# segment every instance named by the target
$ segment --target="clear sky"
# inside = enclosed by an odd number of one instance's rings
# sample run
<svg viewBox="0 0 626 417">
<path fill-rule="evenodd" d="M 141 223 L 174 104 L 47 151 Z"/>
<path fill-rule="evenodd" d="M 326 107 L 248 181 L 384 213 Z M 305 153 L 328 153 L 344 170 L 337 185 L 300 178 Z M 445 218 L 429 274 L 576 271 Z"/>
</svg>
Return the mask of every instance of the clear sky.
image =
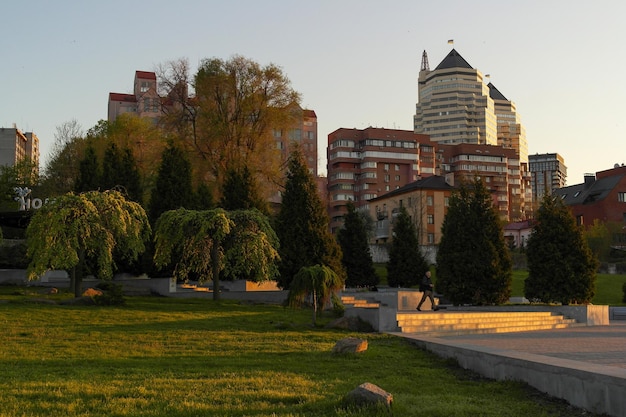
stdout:
<svg viewBox="0 0 626 417">
<path fill-rule="evenodd" d="M 43 163 L 52 146 L 57 127 L 74 119 L 86 130 L 107 117 L 108 92 L 131 93 L 135 70 L 154 71 L 159 64 L 186 57 L 194 70 L 204 57 L 228 59 L 237 53 L 264 65 L 271 63 L 280 66 L 302 96 L 302 105 L 317 112 L 321 171 L 325 172 L 327 135 L 338 128 L 365 128 L 369 126 L 412 130 L 417 97 L 417 81 L 422 52 L 426 49 L 433 70 L 452 48 L 447 41 L 454 38 L 454 48 L 475 68 L 491 76 L 490 80 L 516 107 L 526 128 L 530 153 L 560 153 L 568 168 L 568 185 L 583 183 L 583 174 L 612 168 L 615 163 L 626 163 L 626 88 L 625 75 L 626 5 L 624 1 L 535 0 L 435 1 L 395 0 L 378 1 L 362 0 L 272 0 L 264 2 L 256 0 L 159 0 L 57 1 L 32 0 L 4 2 L 0 7 L 0 127 L 11 127 L 14 122 L 22 131 L 32 131 L 40 137 Z"/>
</svg>

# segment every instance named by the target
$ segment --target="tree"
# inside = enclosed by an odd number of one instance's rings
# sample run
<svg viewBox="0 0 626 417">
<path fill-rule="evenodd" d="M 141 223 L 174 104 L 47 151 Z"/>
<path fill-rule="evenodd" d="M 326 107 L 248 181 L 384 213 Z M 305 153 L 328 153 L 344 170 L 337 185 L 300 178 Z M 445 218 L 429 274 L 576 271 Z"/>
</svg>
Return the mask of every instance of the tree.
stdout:
<svg viewBox="0 0 626 417">
<path fill-rule="evenodd" d="M 558 302 L 565 304 L 579 303 L 583 304 L 591 302 L 595 292 L 596 271 L 598 263 L 583 236 L 582 227 L 577 225 L 574 217 L 561 199 L 546 194 L 537 212 L 535 224 L 527 246 L 528 269 L 529 273 L 524 286 L 525 296 L 530 300 L 539 300 L 547 303 Z"/>
<path fill-rule="evenodd" d="M 394 220 L 393 231 L 393 239 L 390 246 L 389 253 L 389 260 L 387 264 L 388 278 L 388 284 L 392 287 L 410 287 L 418 284 L 423 276 L 429 268 L 428 264 L 420 251 L 417 230 L 413 224 L 406 208 L 401 206 L 399 212 Z"/>
<path fill-rule="evenodd" d="M 85 264 L 89 261 L 95 265 L 95 275 L 101 279 L 111 279 L 114 268 L 113 255 L 114 251 L 130 260 L 136 259 L 145 249 L 145 243 L 151 232 L 146 213 L 140 205 L 126 200 L 119 192 L 113 191 L 98 192 L 92 191 L 80 194 L 70 193 L 56 198 L 38 210 L 33 216 L 26 231 L 28 247 L 27 254 L 31 261 L 28 267 L 28 279 L 36 279 L 50 269 L 68 270 L 72 279 L 72 288 L 76 296 L 80 295 Z"/>
<path fill-rule="evenodd" d="M 101 189 L 117 189 L 124 192 L 130 200 L 140 202 L 142 197 L 140 174 L 134 157 L 132 152 L 129 148 L 121 149 L 113 142 L 110 142 L 104 154 L 102 165 L 102 170 Z"/>
<path fill-rule="evenodd" d="M 229 277 L 240 276 L 258 281 L 272 279 L 278 271 L 274 264 L 278 258 L 278 253 L 274 245 L 278 243 L 267 221 L 260 218 L 258 211 L 230 213 L 222 209 L 199 211 L 180 209 L 164 212 L 157 221 L 155 232 L 155 263 L 159 268 L 175 264 L 174 275 L 180 279 L 186 279 L 190 273 L 199 274 L 201 282 L 213 280 L 213 300 L 219 300 L 219 284 L 221 275 Z"/>
<path fill-rule="evenodd" d="M 329 219 L 320 197 L 314 180 L 307 168 L 301 151 L 297 148 L 289 156 L 287 178 L 280 209 L 276 219 L 276 232 L 281 243 L 280 250 L 280 275 L 278 283 L 281 288 L 288 289 L 293 278 L 302 268 L 319 264 L 329 266 L 343 280 L 345 280 L 345 271 L 341 263 L 342 254 L 339 245 L 328 229 Z"/>
<path fill-rule="evenodd" d="M 437 277 L 436 288 L 456 305 L 463 304 L 490 305 L 503 303 L 509 300 L 512 275 L 512 265 L 511 256 L 506 244 L 501 223 L 489 192 L 480 178 L 476 177 L 473 181 L 462 183 L 457 191 L 452 195 L 442 227 L 442 235 L 437 256 Z"/>
<path fill-rule="evenodd" d="M 318 310 L 322 310 L 333 294 L 343 286 L 343 281 L 330 267 L 323 265 L 312 265 L 314 266 L 302 267 L 294 277 L 290 288 L 287 302 L 290 306 L 295 308 L 303 305 L 310 298 L 312 298 L 313 314 L 312 323 L 315 327 Z"/>
<path fill-rule="evenodd" d="M 337 233 L 337 239 L 339 243 L 343 254 L 342 262 L 347 272 L 346 285 L 350 287 L 356 287 L 360 286 L 369 287 L 377 285 L 380 279 L 376 274 L 368 242 L 366 224 L 363 215 L 355 209 L 354 205 L 350 201 L 347 206 L 348 211 L 344 218 L 344 227 Z"/>
<path fill-rule="evenodd" d="M 167 211 L 185 207 L 189 208 L 194 205 L 192 181 L 191 165 L 185 153 L 178 147 L 171 142 L 163 153 L 161 163 L 158 170 L 158 174 L 155 186 L 152 192 L 150 202 L 150 218 L 153 224 L 155 223 L 161 214 Z"/>
<path fill-rule="evenodd" d="M 81 162 L 84 144 L 82 128 L 75 119 L 56 127 L 55 140 L 42 176 L 42 184 L 45 189 L 48 196 L 61 195 L 74 190 L 74 183 L 79 174 L 79 162 Z"/>
<path fill-rule="evenodd" d="M 86 149 L 84 158 L 80 161 L 78 177 L 76 178 L 74 191 L 78 193 L 89 191 L 93 191 L 102 190 L 101 186 L 102 184 L 102 175 L 95 149 L 92 144 L 89 144 Z"/>
<path fill-rule="evenodd" d="M 264 213 L 267 214 L 269 210 L 267 203 L 263 198 L 259 196 L 255 181 L 250 172 L 249 167 L 245 166 L 240 169 L 232 168 L 227 171 L 225 180 L 222 187 L 220 206 L 226 210 L 249 209 L 255 208 Z"/>
<path fill-rule="evenodd" d="M 266 198 L 276 191 L 276 186 L 281 180 L 281 156 L 275 145 L 273 131 L 287 130 L 294 120 L 289 105 L 299 102 L 299 94 L 292 89 L 289 81 L 280 68 L 272 64 L 264 66 L 241 56 L 235 56 L 228 60 L 214 58 L 203 60 L 195 76 L 190 80 L 188 65 L 185 60 L 169 63 L 162 71 L 162 84 L 166 90 L 161 93 L 167 96 L 172 104 L 167 106 L 167 114 L 161 120 L 161 124 L 184 143 L 185 148 L 193 150 L 198 159 L 198 177 L 209 179 L 217 184 L 216 190 L 222 190 L 222 184 L 226 177 L 226 172 L 232 167 L 248 166 L 258 183 L 260 195 Z"/>
</svg>

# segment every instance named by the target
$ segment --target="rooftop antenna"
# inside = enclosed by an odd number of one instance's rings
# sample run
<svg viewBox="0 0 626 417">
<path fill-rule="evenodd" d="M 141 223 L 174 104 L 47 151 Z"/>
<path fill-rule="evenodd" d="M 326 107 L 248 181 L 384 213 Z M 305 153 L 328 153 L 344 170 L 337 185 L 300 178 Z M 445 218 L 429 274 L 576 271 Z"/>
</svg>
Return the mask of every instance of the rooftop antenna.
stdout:
<svg viewBox="0 0 626 417">
<path fill-rule="evenodd" d="M 427 53 L 424 49 L 422 56 L 422 59 L 420 71 L 430 71 Z"/>
</svg>

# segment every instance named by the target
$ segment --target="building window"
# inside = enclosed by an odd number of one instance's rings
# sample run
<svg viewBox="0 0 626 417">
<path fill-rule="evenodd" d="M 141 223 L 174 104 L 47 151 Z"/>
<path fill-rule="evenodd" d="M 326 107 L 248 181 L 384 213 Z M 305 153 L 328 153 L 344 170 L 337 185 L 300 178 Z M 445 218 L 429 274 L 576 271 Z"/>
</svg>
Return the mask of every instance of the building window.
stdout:
<svg viewBox="0 0 626 417">
<path fill-rule="evenodd" d="M 428 240 L 428 244 L 433 244 L 435 243 L 434 234 L 432 233 L 428 233 L 427 238 Z"/>
<path fill-rule="evenodd" d="M 396 181 L 400 181 L 400 175 L 396 175 L 395 178 Z"/>
<path fill-rule="evenodd" d="M 449 197 L 445 196 L 447 197 L 444 197 L 444 205 L 445 207 L 449 207 Z"/>
<path fill-rule="evenodd" d="M 434 204 L 433 200 L 433 196 L 427 196 L 427 205 L 429 206 L 433 206 Z"/>
<path fill-rule="evenodd" d="M 434 224 L 434 215 L 432 214 L 428 214 L 427 217 L 427 223 L 430 224 Z"/>
<path fill-rule="evenodd" d="M 400 170 L 400 166 L 397 164 L 395 164 L 395 171 L 399 171 Z"/>
<path fill-rule="evenodd" d="M 576 221 L 577 225 L 581 226 L 584 225 L 584 219 L 582 215 L 578 215 L 577 217 L 576 215 Z"/>
<path fill-rule="evenodd" d="M 626 202 L 626 192 L 618 192 L 618 201 L 621 202 Z"/>
</svg>

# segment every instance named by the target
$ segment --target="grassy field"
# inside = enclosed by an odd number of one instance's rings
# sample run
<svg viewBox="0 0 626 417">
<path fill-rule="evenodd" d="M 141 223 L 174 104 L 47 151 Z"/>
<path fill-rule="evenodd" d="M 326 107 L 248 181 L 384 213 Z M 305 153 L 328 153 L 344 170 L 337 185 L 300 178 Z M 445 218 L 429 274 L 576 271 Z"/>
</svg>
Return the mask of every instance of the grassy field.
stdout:
<svg viewBox="0 0 626 417">
<path fill-rule="evenodd" d="M 125 307 L 66 306 L 50 303 L 67 295 L 48 296 L 37 290 L 0 287 L 0 317 L 2 341 L 0 345 L 0 417 L 62 416 L 130 416 L 134 417 L 245 416 L 255 417 L 344 416 L 389 416 L 383 411 L 345 409 L 341 401 L 345 394 L 364 382 L 370 382 L 394 394 L 393 415 L 406 417 L 425 416 L 592 416 L 562 402 L 551 399 L 520 383 L 490 381 L 460 369 L 455 364 L 414 347 L 401 338 L 378 334 L 360 334 L 310 325 L 310 311 L 288 309 L 272 305 L 254 305 L 198 299 L 176 299 L 153 297 L 130 297 Z M 349 335 L 368 339 L 369 349 L 357 356 L 335 355 L 330 352 L 336 341 Z M 323 317 L 321 322 L 328 322 L 332 317 Z"/>
</svg>

